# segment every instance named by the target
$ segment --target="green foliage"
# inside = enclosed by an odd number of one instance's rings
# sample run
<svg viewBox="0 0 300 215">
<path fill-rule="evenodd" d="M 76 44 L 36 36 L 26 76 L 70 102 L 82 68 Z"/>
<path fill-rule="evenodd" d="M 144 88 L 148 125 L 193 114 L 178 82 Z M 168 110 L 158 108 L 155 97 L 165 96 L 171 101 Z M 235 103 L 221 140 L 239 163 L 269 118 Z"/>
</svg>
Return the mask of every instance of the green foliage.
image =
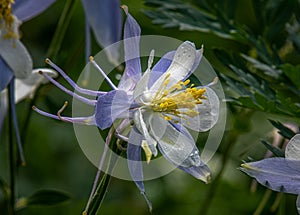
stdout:
<svg viewBox="0 0 300 215">
<path fill-rule="evenodd" d="M 16 209 L 19 210 L 26 207 L 34 205 L 41 206 L 51 206 L 55 205 L 60 204 L 67 201 L 71 198 L 69 194 L 65 192 L 57 190 L 46 189 L 44 190 L 40 190 L 28 197 L 24 197 L 19 199 L 16 204 Z"/>
<path fill-rule="evenodd" d="M 281 123 L 282 122 L 271 120 L 269 120 L 274 127 L 278 129 L 278 133 L 284 137 L 284 138 L 291 139 L 294 135 L 295 137 L 296 133 L 286 126 Z"/>
<path fill-rule="evenodd" d="M 274 146 L 270 143 L 268 141 L 262 140 L 261 139 L 261 143 L 269 150 L 275 155 L 273 156 L 280 157 L 285 157 L 284 152 L 279 148 Z"/>
<path fill-rule="evenodd" d="M 164 28 L 174 28 L 184 31 L 193 31 L 207 34 L 208 38 L 212 35 L 220 40 L 214 46 L 212 59 L 216 58 L 218 63 L 220 62 L 221 66 L 214 64 L 214 67 L 217 71 L 226 91 L 226 101 L 232 105 L 228 106 L 243 113 L 245 108 L 255 111 L 280 115 L 296 121 L 300 119 L 300 69 L 299 65 L 300 55 L 300 0 L 281 0 L 277 1 L 267 0 L 248 0 L 244 1 L 230 0 L 226 1 L 216 0 L 204 0 L 200 1 L 192 0 L 187 1 L 181 0 L 145 0 L 146 4 L 151 8 L 143 12 L 150 18 L 154 24 L 160 24 Z M 293 131 L 278 121 L 270 120 L 271 124 L 277 129 L 279 134 L 289 139 L 296 135 Z M 284 157 L 283 150 L 274 146 L 265 139 L 260 142 L 276 156 Z M 260 214 L 266 207 L 266 202 L 258 207 L 254 214 Z M 247 142 L 249 147 L 254 147 L 253 136 Z M 227 46 L 228 42 L 233 42 L 235 46 Z M 234 127 L 231 132 L 239 132 Z M 245 118 L 245 123 L 250 123 Z M 279 213 L 284 213 L 282 209 Z"/>
<path fill-rule="evenodd" d="M 249 10 L 254 12 L 252 15 L 255 20 L 255 24 L 244 23 L 239 15 L 239 7 L 246 2 L 230 1 L 189 1 L 186 3 L 180 0 L 170 0 L 164 1 L 150 0 L 146 0 L 146 4 L 155 8 L 151 10 L 145 11 L 146 15 L 153 19 L 153 23 L 160 24 L 165 28 L 176 27 L 182 30 L 198 31 L 203 32 L 212 33 L 222 38 L 233 40 L 242 46 L 238 53 L 219 47 L 215 48 L 214 54 L 226 68 L 220 75 L 228 87 L 229 85 L 228 101 L 240 106 L 248 108 L 262 111 L 290 116 L 300 116 L 300 90 L 299 86 L 300 80 L 300 74 L 299 67 L 287 62 L 300 57 L 299 46 L 299 1 L 294 0 L 286 1 L 283 0 L 279 1 L 248 1 Z M 293 59 L 288 59 L 288 53 L 294 53 Z M 294 46 L 290 46 L 291 41 Z"/>
</svg>

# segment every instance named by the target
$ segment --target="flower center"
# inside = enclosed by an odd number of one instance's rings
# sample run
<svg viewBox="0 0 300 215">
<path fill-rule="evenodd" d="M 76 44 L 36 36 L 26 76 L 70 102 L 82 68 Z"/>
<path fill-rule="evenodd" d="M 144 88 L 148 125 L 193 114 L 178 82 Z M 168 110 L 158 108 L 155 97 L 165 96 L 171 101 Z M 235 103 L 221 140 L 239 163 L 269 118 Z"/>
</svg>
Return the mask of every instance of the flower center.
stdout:
<svg viewBox="0 0 300 215">
<path fill-rule="evenodd" d="M 190 81 L 189 79 L 185 81 L 180 81 L 175 84 L 168 89 L 167 88 L 170 81 L 170 74 L 166 74 L 165 80 L 162 83 L 152 101 L 151 104 L 153 111 L 160 112 L 168 114 L 168 116 L 163 117 L 168 121 L 173 119 L 170 115 L 178 116 L 176 117 L 184 118 L 185 116 L 192 117 L 199 115 L 199 112 L 195 109 L 197 105 L 202 103 L 202 99 L 207 99 L 204 95 L 207 90 L 204 88 L 197 89 L 194 84 L 189 85 Z"/>
<path fill-rule="evenodd" d="M 17 36 L 14 32 L 13 27 L 14 17 L 12 13 L 12 4 L 14 4 L 14 0 L 0 0 L 0 28 L 6 27 L 5 28 L 7 29 L 7 33 L 2 37 L 7 38 L 14 38 Z"/>
</svg>

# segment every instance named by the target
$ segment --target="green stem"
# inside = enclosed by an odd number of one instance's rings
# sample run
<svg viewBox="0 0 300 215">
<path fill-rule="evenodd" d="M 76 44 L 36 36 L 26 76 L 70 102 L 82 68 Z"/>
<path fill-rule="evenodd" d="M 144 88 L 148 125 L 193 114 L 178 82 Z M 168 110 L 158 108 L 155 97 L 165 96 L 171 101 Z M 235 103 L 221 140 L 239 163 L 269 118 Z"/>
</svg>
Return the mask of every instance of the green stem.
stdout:
<svg viewBox="0 0 300 215">
<path fill-rule="evenodd" d="M 53 37 L 48 49 L 46 56 L 52 59 L 55 55 L 56 56 L 59 51 L 64 37 L 67 29 L 69 25 L 72 15 L 75 9 L 76 4 L 77 0 L 68 0 L 65 4 L 64 8 L 59 20 Z M 30 103 L 29 107 L 28 112 L 26 115 L 26 120 L 25 118 L 21 134 L 21 138 L 24 142 L 22 143 L 25 144 L 26 137 L 32 112 L 31 108 L 35 102 L 38 94 L 39 89 L 41 88 L 39 87 L 33 98 Z"/>
<path fill-rule="evenodd" d="M 15 213 L 14 209 L 15 197 L 15 157 L 14 152 L 13 133 L 13 129 L 14 131 L 13 124 L 13 118 L 12 113 L 11 104 L 9 101 L 8 106 L 9 106 L 8 111 L 8 117 L 9 137 L 8 152 L 9 166 L 10 186 L 9 210 L 9 214 L 14 215 Z M 8 94 L 8 98 L 10 98 L 12 93 L 14 93 L 11 91 L 11 87 L 9 87 Z"/>
<path fill-rule="evenodd" d="M 52 58 L 56 56 L 59 51 L 64 37 L 70 22 L 71 18 L 76 7 L 75 8 L 77 0 L 67 0 L 65 4 L 65 6 L 58 22 L 57 27 L 51 42 L 47 53 L 47 57 Z"/>
<path fill-rule="evenodd" d="M 224 150 L 222 157 L 221 165 L 221 169 L 219 173 L 217 174 L 215 178 L 210 185 L 207 195 L 199 213 L 199 214 L 204 215 L 208 214 L 209 209 L 211 204 L 212 204 L 213 198 L 216 192 L 220 181 L 224 172 L 226 166 L 229 160 L 229 156 L 234 146 L 239 135 L 237 134 L 238 133 L 233 131 L 230 133 L 229 134 L 226 147 Z"/>
<path fill-rule="evenodd" d="M 272 193 L 272 190 L 266 190 L 264 195 L 261 201 L 260 202 L 260 203 L 253 214 L 254 215 L 260 215 L 262 212 Z"/>
<path fill-rule="evenodd" d="M 113 159 L 112 154 L 110 155 L 109 160 L 107 172 L 103 174 L 101 179 L 99 183 L 99 175 L 101 170 L 103 166 L 102 159 L 105 159 L 106 155 L 106 154 L 101 155 L 103 156 L 100 162 L 95 180 L 94 185 L 97 184 L 96 189 L 93 188 L 90 199 L 89 200 L 85 210 L 82 214 L 85 215 L 95 215 L 100 208 L 101 204 L 103 201 L 108 189 L 109 184 L 111 177 L 108 173 L 112 171 L 116 164 L 117 160 Z M 106 146 L 108 148 L 110 143 L 113 143 L 111 150 L 115 152 L 119 155 L 121 155 L 122 151 L 118 150 L 117 145 L 116 143 L 117 139 L 114 135 L 114 128 L 111 128 L 111 129 L 107 137 Z"/>
</svg>

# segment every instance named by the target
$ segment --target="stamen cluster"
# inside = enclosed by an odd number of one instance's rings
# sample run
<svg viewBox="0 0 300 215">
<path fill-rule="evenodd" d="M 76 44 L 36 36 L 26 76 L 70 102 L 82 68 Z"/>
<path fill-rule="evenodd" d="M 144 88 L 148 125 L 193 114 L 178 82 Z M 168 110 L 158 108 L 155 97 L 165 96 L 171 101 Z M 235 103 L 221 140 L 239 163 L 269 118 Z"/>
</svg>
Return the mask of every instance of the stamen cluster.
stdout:
<svg viewBox="0 0 300 215">
<path fill-rule="evenodd" d="M 203 88 L 198 89 L 192 83 L 189 87 L 190 80 L 182 81 L 177 82 L 176 84 L 167 89 L 167 87 L 170 81 L 170 74 L 166 74 L 165 79 L 159 88 L 151 103 L 151 106 L 154 111 L 172 115 L 182 118 L 185 116 L 194 117 L 200 114 L 199 112 L 195 110 L 196 106 L 202 103 L 202 99 L 207 99 L 204 95 L 207 89 Z M 165 119 L 169 121 L 172 120 L 172 116 L 165 116 Z"/>
<path fill-rule="evenodd" d="M 0 25 L 5 25 L 3 26 L 7 28 L 7 33 L 4 35 L 2 35 L 6 38 L 10 38 L 15 37 L 15 32 L 14 34 L 13 28 L 12 26 L 14 21 L 14 17 L 12 13 L 12 4 L 14 4 L 14 0 L 0 0 Z M 0 27 L 4 27 L 2 26 L 0 26 Z"/>
</svg>

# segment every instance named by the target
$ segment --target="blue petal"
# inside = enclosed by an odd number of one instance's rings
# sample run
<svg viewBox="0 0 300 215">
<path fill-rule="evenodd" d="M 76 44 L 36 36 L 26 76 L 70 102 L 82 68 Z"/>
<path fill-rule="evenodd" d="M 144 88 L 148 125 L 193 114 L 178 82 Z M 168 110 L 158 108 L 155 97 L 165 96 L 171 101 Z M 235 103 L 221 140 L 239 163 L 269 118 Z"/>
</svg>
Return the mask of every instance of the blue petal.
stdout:
<svg viewBox="0 0 300 215">
<path fill-rule="evenodd" d="M 240 169 L 244 172 L 250 176 L 255 178 L 259 183 L 275 191 L 296 194 L 300 194 L 300 160 L 291 160 L 283 158 L 268 158 L 260 161 L 242 164 Z"/>
<path fill-rule="evenodd" d="M 6 88 L 10 81 L 12 80 L 13 76 L 13 71 L 11 69 L 2 58 L 0 55 L 0 91 L 1 91 Z"/>
<path fill-rule="evenodd" d="M 143 171 L 141 155 L 141 143 L 143 139 L 143 136 L 137 132 L 135 128 L 133 128 L 130 133 L 127 148 L 127 155 L 128 167 L 132 178 L 138 188 L 145 199 L 148 205 L 150 212 L 152 209 L 152 204 L 147 197 L 145 193 L 145 190 L 143 180 Z"/>
<path fill-rule="evenodd" d="M 151 71 L 148 83 L 148 88 L 150 88 L 154 83 L 162 74 L 166 72 L 170 65 L 174 57 L 175 51 L 171 51 L 167 53 L 153 66 L 153 67 Z"/>
<path fill-rule="evenodd" d="M 125 63 L 126 65 L 124 73 L 121 80 L 119 84 L 119 88 L 122 89 L 127 90 L 131 90 L 133 89 L 135 85 L 141 77 L 142 72 L 141 71 L 140 54 L 140 50 L 139 46 L 140 42 L 140 38 L 141 30 L 139 25 L 133 17 L 126 11 L 127 13 L 127 17 L 124 28 L 124 43 Z"/>
<path fill-rule="evenodd" d="M 141 158 L 141 143 L 143 139 L 143 136 L 136 131 L 135 132 L 135 128 L 133 128 L 130 133 L 128 142 L 127 151 L 128 166 L 132 179 L 134 180 L 141 192 L 145 192 L 143 181 L 144 180 L 143 175 L 142 163 Z"/>
<path fill-rule="evenodd" d="M 28 20 L 41 13 L 49 7 L 55 0 L 15 0 L 15 4 L 13 4 L 13 14 L 18 17 L 19 20 L 24 21 Z"/>
<path fill-rule="evenodd" d="M 86 17 L 98 43 L 104 48 L 114 43 L 119 41 L 121 38 L 121 30 L 122 18 L 121 13 L 120 4 L 119 0 L 82 0 L 82 2 L 85 12 Z M 113 62 L 118 62 L 119 58 L 119 51 L 117 46 L 113 46 L 113 48 L 106 49 L 107 54 L 109 59 Z"/>
<path fill-rule="evenodd" d="M 96 125 L 101 129 L 105 129 L 111 126 L 114 121 L 118 118 L 128 118 L 129 111 L 128 113 L 128 111 L 130 107 L 130 101 L 128 96 L 126 92 L 121 90 L 113 90 L 103 95 L 99 96 L 96 104 L 95 111 Z"/>
<path fill-rule="evenodd" d="M 20 161 L 21 161 L 22 165 L 25 165 L 25 159 L 23 151 L 23 147 L 21 142 L 21 138 L 19 130 L 18 122 L 17 117 L 16 105 L 15 100 L 15 81 L 14 78 L 9 86 L 10 94 L 10 99 L 9 97 L 10 102 L 10 106 L 12 114 L 12 119 L 14 126 L 17 142 L 18 149 Z"/>
</svg>

